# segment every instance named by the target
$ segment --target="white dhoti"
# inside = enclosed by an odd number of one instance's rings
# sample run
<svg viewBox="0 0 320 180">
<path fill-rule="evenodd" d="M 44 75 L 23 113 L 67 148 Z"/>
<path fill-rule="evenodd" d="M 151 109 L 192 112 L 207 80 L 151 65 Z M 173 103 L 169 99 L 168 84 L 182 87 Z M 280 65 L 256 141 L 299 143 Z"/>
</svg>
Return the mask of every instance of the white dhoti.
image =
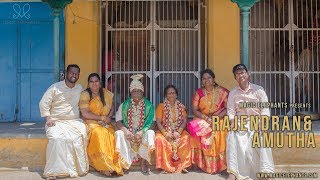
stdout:
<svg viewBox="0 0 320 180">
<path fill-rule="evenodd" d="M 150 163 L 152 150 L 153 151 L 155 148 L 155 132 L 152 130 L 145 131 L 147 132 L 143 134 L 142 142 L 139 147 L 137 152 L 134 151 L 131 146 L 129 141 L 125 138 L 124 132 L 122 130 L 118 130 L 115 132 L 116 146 L 116 152 L 118 152 L 120 156 L 125 162 L 125 167 L 122 167 L 128 169 L 129 169 L 131 165 L 133 160 L 138 157 L 138 155 L 142 158 L 146 160 Z"/>
<path fill-rule="evenodd" d="M 44 171 L 44 177 L 55 176 L 66 176 L 75 177 L 79 176 L 84 175 L 89 171 L 89 166 L 86 149 L 87 145 L 87 134 L 86 127 L 82 120 L 73 120 L 55 121 L 55 126 L 50 127 L 46 126 L 46 133 L 48 140 L 47 148 L 46 153 L 46 165 Z"/>
<path fill-rule="evenodd" d="M 256 173 L 261 172 L 274 172 L 274 165 L 271 148 L 252 148 L 252 142 L 254 131 L 247 131 L 230 131 L 227 136 L 227 141 L 226 156 L 228 172 L 234 174 L 237 179 L 257 179 Z M 262 137 L 260 135 L 260 141 L 263 147 Z M 249 125 L 247 123 L 248 127 L 249 130 Z"/>
</svg>

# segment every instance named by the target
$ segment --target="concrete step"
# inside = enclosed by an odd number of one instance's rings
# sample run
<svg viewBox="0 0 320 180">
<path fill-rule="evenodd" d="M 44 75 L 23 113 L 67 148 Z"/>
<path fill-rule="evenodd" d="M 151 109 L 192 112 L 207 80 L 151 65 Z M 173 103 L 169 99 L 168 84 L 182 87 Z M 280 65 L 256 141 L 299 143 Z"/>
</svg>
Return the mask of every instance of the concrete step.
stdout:
<svg viewBox="0 0 320 180">
<path fill-rule="evenodd" d="M 0 168 L 31 169 L 42 169 L 45 164 L 45 157 L 47 141 L 44 130 L 44 123 L 0 123 Z M 290 148 L 286 145 L 289 143 L 285 139 L 285 146 L 282 148 L 273 148 L 273 157 L 276 165 L 279 165 L 284 167 L 288 166 L 297 165 L 316 165 L 320 165 L 320 158 L 319 154 L 320 150 L 320 133 L 315 133 L 315 139 L 317 147 L 313 148 L 296 148 L 294 147 Z M 153 156 L 152 164 L 151 168 L 155 169 L 155 157 Z M 133 169 L 139 169 L 139 166 L 134 166 Z M 295 138 L 293 138 L 293 142 L 295 142 Z"/>
</svg>

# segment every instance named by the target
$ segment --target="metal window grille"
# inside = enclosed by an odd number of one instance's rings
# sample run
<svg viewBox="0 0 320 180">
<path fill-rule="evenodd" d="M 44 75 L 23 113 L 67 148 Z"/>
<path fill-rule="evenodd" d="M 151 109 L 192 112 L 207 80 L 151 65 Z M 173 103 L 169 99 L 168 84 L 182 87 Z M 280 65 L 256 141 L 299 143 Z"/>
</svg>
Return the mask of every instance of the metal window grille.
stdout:
<svg viewBox="0 0 320 180">
<path fill-rule="evenodd" d="M 250 20 L 249 68 L 252 73 L 251 78 L 252 81 L 264 87 L 267 93 L 270 102 L 288 102 L 288 108 L 272 108 L 271 113 L 277 115 L 293 115 L 298 112 L 307 111 L 319 113 L 320 111 L 319 101 L 320 89 L 320 53 L 320 0 L 264 0 L 254 5 L 251 11 Z M 289 104 L 300 103 L 308 106 L 298 107 L 290 107 Z"/>
<path fill-rule="evenodd" d="M 199 76 L 199 71 L 206 66 L 205 59 L 206 47 L 205 23 L 204 19 L 205 14 L 203 1 L 197 0 L 179 0 L 175 1 L 171 0 L 161 1 L 121 1 L 111 0 L 105 2 L 105 6 L 101 8 L 102 33 L 101 35 L 102 39 L 101 48 L 103 52 L 102 59 L 105 64 L 102 74 L 105 72 L 106 86 L 115 94 L 115 109 L 129 96 L 130 75 L 139 73 L 144 74 L 143 82 L 145 87 L 145 96 L 151 100 L 155 106 L 164 100 L 164 89 L 167 85 L 172 84 L 176 86 L 179 94 L 178 99 L 188 107 L 191 108 L 191 96 L 200 85 Z M 190 110 L 188 115 L 192 115 Z"/>
</svg>

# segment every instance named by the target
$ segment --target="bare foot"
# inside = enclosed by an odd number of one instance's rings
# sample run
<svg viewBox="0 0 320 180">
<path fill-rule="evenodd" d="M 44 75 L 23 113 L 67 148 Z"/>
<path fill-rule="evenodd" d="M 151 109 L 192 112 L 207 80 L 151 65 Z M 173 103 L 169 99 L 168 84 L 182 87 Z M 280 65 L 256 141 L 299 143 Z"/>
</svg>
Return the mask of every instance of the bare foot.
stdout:
<svg viewBox="0 0 320 180">
<path fill-rule="evenodd" d="M 111 177 L 112 176 L 112 172 L 108 171 L 100 171 L 100 173 L 106 176 Z"/>
<path fill-rule="evenodd" d="M 45 179 L 47 180 L 55 180 L 57 178 L 54 176 L 50 176 Z"/>
<path fill-rule="evenodd" d="M 229 175 L 227 179 L 228 180 L 236 180 L 236 178 L 234 174 L 229 173 Z"/>
<path fill-rule="evenodd" d="M 146 160 L 142 159 L 141 160 L 141 165 L 140 163 L 142 173 L 147 175 L 148 173 L 149 175 L 149 169 L 146 163 Z"/>
<path fill-rule="evenodd" d="M 190 172 L 186 169 L 182 169 L 182 173 L 187 173 Z"/>
<path fill-rule="evenodd" d="M 229 173 L 228 174 L 227 170 L 224 170 L 220 172 L 220 175 L 224 177 L 228 177 Z"/>
</svg>

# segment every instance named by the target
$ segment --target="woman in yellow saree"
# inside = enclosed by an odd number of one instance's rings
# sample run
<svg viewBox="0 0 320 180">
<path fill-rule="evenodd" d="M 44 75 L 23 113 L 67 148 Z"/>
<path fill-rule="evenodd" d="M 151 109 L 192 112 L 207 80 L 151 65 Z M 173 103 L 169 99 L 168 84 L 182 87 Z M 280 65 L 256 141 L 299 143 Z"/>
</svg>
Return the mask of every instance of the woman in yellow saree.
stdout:
<svg viewBox="0 0 320 180">
<path fill-rule="evenodd" d="M 159 104 L 156 109 L 156 119 L 158 128 L 160 131 L 156 132 L 155 142 L 156 150 L 156 168 L 164 170 L 166 172 L 174 173 L 183 171 L 184 172 L 189 172 L 185 169 L 191 166 L 191 152 L 188 132 L 184 130 L 186 126 L 187 120 L 187 112 L 185 106 L 177 100 L 177 90 L 174 85 L 169 85 L 164 89 L 165 98 L 164 102 Z"/>
<path fill-rule="evenodd" d="M 223 118 L 226 114 L 226 105 L 229 91 L 226 89 L 218 85 L 214 82 L 215 76 L 211 69 L 205 69 L 201 73 L 202 88 L 199 88 L 194 94 L 192 100 L 192 110 L 195 116 L 194 120 L 188 123 L 188 129 L 191 135 L 190 142 L 192 150 L 192 163 L 196 165 L 201 169 L 207 173 L 211 174 L 220 172 L 226 170 L 227 166 L 225 152 L 226 154 L 226 139 L 227 131 L 212 131 L 212 121 L 211 117 L 215 115 L 220 117 L 220 128 L 223 122 L 222 116 Z M 203 126 L 204 122 L 207 126 Z M 205 127 L 207 128 L 200 128 Z"/>
<path fill-rule="evenodd" d="M 88 142 L 87 151 L 89 159 L 90 166 L 91 166 L 101 173 L 107 176 L 111 176 L 114 171 L 119 175 L 123 175 L 123 171 L 120 162 L 118 154 L 115 151 L 115 146 L 114 129 L 110 122 L 111 122 L 111 117 L 113 113 L 113 107 L 112 103 L 113 95 L 110 91 L 100 87 L 100 77 L 97 73 L 93 73 L 88 76 L 88 88 L 81 93 L 79 105 L 82 117 L 86 121 L 87 125 L 88 133 Z"/>
</svg>

